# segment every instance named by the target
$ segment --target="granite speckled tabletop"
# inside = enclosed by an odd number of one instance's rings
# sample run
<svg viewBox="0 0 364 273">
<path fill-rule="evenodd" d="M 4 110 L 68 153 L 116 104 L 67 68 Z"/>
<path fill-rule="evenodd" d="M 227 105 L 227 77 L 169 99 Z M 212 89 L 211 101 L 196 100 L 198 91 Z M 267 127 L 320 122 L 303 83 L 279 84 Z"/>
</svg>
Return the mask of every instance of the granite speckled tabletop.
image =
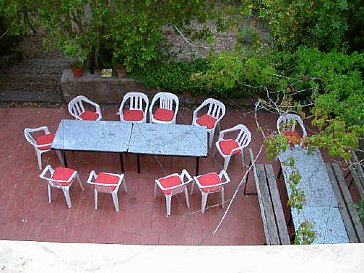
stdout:
<svg viewBox="0 0 364 273">
<path fill-rule="evenodd" d="M 345 243 L 349 242 L 342 218 L 338 208 L 338 203 L 334 192 L 332 188 L 326 168 L 320 152 L 317 148 L 311 153 L 300 147 L 291 147 L 286 151 L 281 153 L 279 156 L 288 194 L 289 196 L 291 192 L 287 181 L 293 169 L 285 163 L 289 157 L 293 156 L 295 163 L 295 167 L 298 169 L 301 179 L 297 186 L 304 191 L 306 199 L 306 203 L 300 211 L 294 208 L 291 209 L 292 219 L 296 229 L 305 219 L 309 220 L 315 224 L 315 229 L 318 234 L 314 243 L 318 244 L 323 243 Z"/>
</svg>

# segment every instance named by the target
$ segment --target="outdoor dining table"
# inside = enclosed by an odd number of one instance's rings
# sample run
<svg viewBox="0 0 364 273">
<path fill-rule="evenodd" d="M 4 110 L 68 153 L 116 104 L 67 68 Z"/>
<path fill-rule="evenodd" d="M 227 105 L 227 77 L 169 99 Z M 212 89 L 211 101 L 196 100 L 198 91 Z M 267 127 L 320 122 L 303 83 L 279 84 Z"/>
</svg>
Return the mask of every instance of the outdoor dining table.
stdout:
<svg viewBox="0 0 364 273">
<path fill-rule="evenodd" d="M 208 149 L 207 128 L 205 127 L 190 125 L 170 124 L 135 123 L 131 134 L 128 152 L 137 154 L 137 165 L 138 173 L 140 173 L 140 154 L 175 156 L 179 156 L 196 157 L 196 176 L 199 172 L 199 157 L 207 157 Z"/>
<path fill-rule="evenodd" d="M 306 199 L 306 203 L 302 209 L 291 208 L 292 219 L 295 231 L 304 220 L 308 220 L 314 224 L 317 236 L 313 244 L 332 243 L 348 243 L 349 239 L 339 210 L 336 196 L 332 188 L 326 168 L 319 149 L 315 149 L 311 152 L 298 146 L 288 148 L 285 152 L 281 152 L 278 157 L 281 164 L 281 168 L 278 177 L 282 172 L 283 174 L 288 196 L 292 193 L 289 187 L 289 177 L 293 169 L 286 162 L 292 156 L 294 159 L 294 164 L 302 178 L 296 187 L 303 189 Z"/>
<path fill-rule="evenodd" d="M 205 127 L 190 125 L 137 123 L 114 121 L 94 121 L 72 120 L 62 120 L 56 132 L 54 140 L 51 147 L 52 149 L 61 150 L 65 166 L 68 166 L 66 155 L 66 151 L 85 151 L 108 152 L 115 152 L 120 154 L 121 171 L 124 172 L 124 168 L 123 153 L 132 153 L 137 154 L 137 169 L 140 174 L 140 154 L 196 157 L 196 176 L 199 171 L 199 157 L 206 157 L 208 152 L 207 133 L 207 128 Z"/>
<path fill-rule="evenodd" d="M 124 172 L 123 153 L 127 151 L 132 128 L 132 123 L 123 123 L 119 121 L 95 121 L 73 120 L 62 120 L 56 132 L 54 140 L 51 147 L 52 149 L 61 150 L 65 166 L 68 166 L 66 155 L 66 151 L 86 151 L 109 152 L 119 153 L 121 166 L 121 171 Z"/>
</svg>

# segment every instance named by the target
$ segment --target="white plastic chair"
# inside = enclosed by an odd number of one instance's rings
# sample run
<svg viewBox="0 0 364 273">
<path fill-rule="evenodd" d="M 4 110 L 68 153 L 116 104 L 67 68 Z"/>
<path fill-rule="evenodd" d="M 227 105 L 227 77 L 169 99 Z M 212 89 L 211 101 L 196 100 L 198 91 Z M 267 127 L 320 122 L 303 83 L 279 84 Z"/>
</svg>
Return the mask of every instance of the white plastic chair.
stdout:
<svg viewBox="0 0 364 273">
<path fill-rule="evenodd" d="M 226 109 L 224 104 L 216 99 L 208 98 L 198 107 L 194 110 L 192 124 L 195 125 L 202 126 L 206 126 L 209 134 L 209 147 L 211 147 L 213 142 L 214 135 L 216 126 L 223 117 L 225 115 Z M 204 108 L 208 108 L 206 113 L 201 115 L 199 112 Z"/>
<path fill-rule="evenodd" d="M 42 167 L 42 160 L 41 158 L 42 154 L 51 150 L 51 145 L 53 141 L 54 137 L 54 134 L 50 133 L 50 132 L 47 126 L 41 126 L 43 127 L 33 128 L 25 128 L 24 130 L 24 134 L 26 139 L 30 144 L 34 146 L 39 168 L 41 171 Z M 63 161 L 59 151 L 55 151 L 61 163 L 63 165 Z"/>
<path fill-rule="evenodd" d="M 124 174 L 118 174 L 102 172 L 98 174 L 92 169 L 88 178 L 87 183 L 93 185 L 94 187 L 95 209 L 99 208 L 98 207 L 98 193 L 107 193 L 111 194 L 116 212 L 119 212 L 119 207 L 118 196 L 117 194 L 120 186 L 122 183 L 126 193 L 127 189 L 124 177 L 125 178 Z"/>
<path fill-rule="evenodd" d="M 182 174 L 175 173 L 159 179 L 155 180 L 154 195 L 155 199 L 157 195 L 157 188 L 159 187 L 162 192 L 165 196 L 166 200 L 166 206 L 167 216 L 171 215 L 171 197 L 184 191 L 187 207 L 190 207 L 188 193 L 187 185 L 194 180 L 185 169 L 180 173 Z"/>
<path fill-rule="evenodd" d="M 81 95 L 74 98 L 69 102 L 68 106 L 68 110 L 70 114 L 74 117 L 79 120 L 91 120 L 98 121 L 102 120 L 102 116 L 100 106 L 96 103 L 88 99 L 87 97 Z"/>
<path fill-rule="evenodd" d="M 242 165 L 244 165 L 244 148 L 250 144 L 251 140 L 251 133 L 245 125 L 239 124 L 232 128 L 221 131 L 219 135 L 219 139 L 216 143 L 216 147 L 217 149 L 224 159 L 224 169 L 226 172 L 231 157 L 233 154 L 237 154 L 241 153 L 242 159 Z M 233 133 L 238 131 L 237 137 L 233 139 L 230 138 L 224 139 L 224 136 L 228 133 Z"/>
<path fill-rule="evenodd" d="M 202 195 L 201 210 L 204 214 L 206 207 L 208 195 L 211 193 L 214 193 L 221 192 L 221 202 L 223 209 L 224 207 L 224 188 L 225 184 L 229 183 L 230 179 L 227 174 L 225 170 L 223 170 L 218 174 L 215 172 L 193 177 L 194 181 L 198 187 Z M 191 189 L 191 195 L 193 192 L 193 183 Z"/>
<path fill-rule="evenodd" d="M 130 92 L 126 94 L 125 94 L 121 103 L 118 114 L 120 115 L 120 121 L 142 122 L 146 122 L 147 116 L 147 112 L 149 105 L 149 100 L 147 96 L 143 93 L 139 92 Z M 129 108 L 124 110 L 124 108 L 126 105 L 129 100 Z"/>
<path fill-rule="evenodd" d="M 176 117 L 178 112 L 179 106 L 179 101 L 178 97 L 174 94 L 166 92 L 159 92 L 153 97 L 149 110 L 150 123 L 171 124 L 176 123 Z M 154 106 L 159 100 L 159 105 L 153 113 L 153 110 Z"/>
<path fill-rule="evenodd" d="M 281 133 L 286 133 L 288 132 L 287 136 L 289 144 L 294 144 L 294 139 L 298 139 L 298 140 L 302 145 L 303 139 L 307 137 L 307 133 L 303 122 L 300 116 L 296 114 L 289 113 L 285 113 L 281 115 L 280 115 L 276 122 L 278 132 Z M 300 126 L 301 132 L 299 133 L 297 130 L 296 126 L 297 124 Z M 289 135 L 289 132 L 294 134 Z M 301 137 L 300 133 L 303 133 Z"/>
<path fill-rule="evenodd" d="M 71 208 L 72 206 L 69 193 L 69 189 L 75 179 L 77 179 L 82 190 L 85 190 L 81 182 L 79 177 L 78 172 L 73 169 L 62 167 L 58 167 L 54 169 L 48 164 L 39 176 L 41 178 L 48 182 L 48 195 L 49 203 L 51 203 L 51 188 L 53 187 L 61 189 L 63 191 L 64 195 L 68 208 Z"/>
</svg>

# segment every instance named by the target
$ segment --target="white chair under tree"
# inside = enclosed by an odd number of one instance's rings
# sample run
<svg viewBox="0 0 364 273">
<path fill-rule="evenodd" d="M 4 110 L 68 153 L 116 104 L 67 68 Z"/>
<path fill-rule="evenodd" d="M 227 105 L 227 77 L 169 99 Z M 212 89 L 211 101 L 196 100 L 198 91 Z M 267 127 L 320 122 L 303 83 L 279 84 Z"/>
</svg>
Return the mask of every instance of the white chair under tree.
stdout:
<svg viewBox="0 0 364 273">
<path fill-rule="evenodd" d="M 276 122 L 278 132 L 283 133 L 286 137 L 288 141 L 289 144 L 302 144 L 303 140 L 307 137 L 307 134 L 303 121 L 299 115 L 291 113 L 285 113 L 281 115 L 280 115 Z M 297 123 L 298 125 L 299 128 L 297 128 Z"/>
<path fill-rule="evenodd" d="M 172 196 L 184 192 L 186 201 L 187 207 L 190 207 L 188 193 L 188 187 L 187 189 L 188 184 L 192 182 L 192 178 L 185 169 L 180 173 L 182 174 L 175 173 L 159 179 L 155 180 L 154 195 L 155 199 L 157 195 L 157 191 L 158 187 L 165 196 L 166 202 L 166 206 L 167 216 L 171 215 L 171 200 Z"/>
<path fill-rule="evenodd" d="M 226 184 L 230 182 L 230 179 L 227 174 L 225 170 L 223 170 L 218 174 L 215 172 L 213 172 L 206 174 L 198 176 L 194 176 L 193 178 L 201 193 L 202 197 L 201 205 L 201 209 L 202 213 L 204 213 L 206 208 L 207 200 L 209 194 L 221 192 L 221 204 L 224 209 L 224 202 L 225 204 L 224 195 L 224 188 Z M 194 184 L 192 184 L 191 191 L 191 195 L 193 192 L 193 188 Z"/>
<path fill-rule="evenodd" d="M 176 123 L 176 117 L 178 112 L 179 106 L 179 101 L 178 97 L 174 94 L 167 92 L 158 92 L 153 98 L 151 104 L 149 108 L 149 115 L 151 123 L 168 124 L 172 124 Z"/>
<path fill-rule="evenodd" d="M 71 100 L 68 104 L 68 110 L 70 114 L 74 117 L 79 120 L 89 120 L 98 121 L 102 120 L 102 115 L 100 107 L 98 104 L 92 101 L 86 97 L 82 95 L 79 95 Z"/>
<path fill-rule="evenodd" d="M 58 167 L 55 169 L 52 168 L 51 165 L 47 165 L 46 167 L 39 176 L 41 178 L 48 182 L 48 194 L 49 204 L 52 200 L 51 195 L 51 189 L 54 187 L 62 190 L 67 204 L 68 208 L 72 208 L 72 205 L 69 193 L 69 188 L 73 183 L 75 179 L 77 179 L 82 190 L 84 190 L 84 188 L 78 174 L 78 172 L 73 169 L 64 167 Z"/>
<path fill-rule="evenodd" d="M 43 127 L 33 128 L 25 128 L 24 130 L 24 134 L 26 139 L 34 148 L 38 163 L 38 166 L 41 171 L 42 167 L 42 154 L 51 150 L 51 146 L 55 136 L 54 134 L 50 132 L 47 126 L 41 126 Z M 63 161 L 61 155 L 59 151 L 55 151 L 61 163 L 63 165 Z"/>
<path fill-rule="evenodd" d="M 230 160 L 232 155 L 241 153 L 242 159 L 242 163 L 244 166 L 244 148 L 250 144 L 251 140 L 251 133 L 245 125 L 239 124 L 231 128 L 221 131 L 219 135 L 219 139 L 216 143 L 216 147 L 219 152 L 224 159 L 224 170 L 227 170 L 228 166 Z M 234 137 L 225 137 L 228 133 L 230 136 L 234 135 Z"/>
<path fill-rule="evenodd" d="M 125 181 L 125 174 L 117 174 L 113 173 L 101 172 L 97 174 L 93 169 L 88 178 L 87 183 L 94 186 L 94 190 L 95 208 L 96 210 L 98 207 L 98 193 L 106 193 L 111 194 L 116 212 L 119 212 L 118 189 L 122 183 L 126 193 L 127 189 Z"/>
<path fill-rule="evenodd" d="M 138 92 L 129 92 L 124 95 L 123 99 L 119 108 L 119 113 L 120 119 L 121 121 L 140 122 L 146 122 L 147 118 L 147 112 L 149 105 L 149 101 L 148 97 L 144 93 Z"/>
<path fill-rule="evenodd" d="M 193 125 L 206 126 L 209 134 L 209 147 L 212 146 L 215 130 L 216 127 L 225 114 L 226 110 L 225 105 L 221 102 L 215 99 L 208 98 L 198 107 L 194 110 L 192 123 Z"/>
</svg>

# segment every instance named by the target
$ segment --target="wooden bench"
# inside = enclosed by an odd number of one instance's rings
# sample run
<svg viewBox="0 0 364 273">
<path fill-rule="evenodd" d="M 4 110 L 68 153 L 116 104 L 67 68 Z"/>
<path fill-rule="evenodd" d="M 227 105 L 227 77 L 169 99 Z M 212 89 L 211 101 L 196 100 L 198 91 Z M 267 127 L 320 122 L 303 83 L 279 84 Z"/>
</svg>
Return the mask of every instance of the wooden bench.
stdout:
<svg viewBox="0 0 364 273">
<path fill-rule="evenodd" d="M 354 151 L 352 151 L 352 165 L 349 167 L 350 171 L 347 176 L 351 175 L 352 178 L 350 183 L 349 186 L 349 190 L 351 188 L 353 181 L 360 195 L 361 199 L 364 199 L 364 173 L 362 165 L 359 161 Z"/>
<path fill-rule="evenodd" d="M 290 240 L 282 207 L 279 193 L 273 169 L 272 164 L 255 164 L 252 150 L 249 148 L 250 160 L 250 165 L 252 165 L 256 187 L 256 193 L 246 193 L 246 186 L 248 182 L 248 176 L 243 191 L 244 195 L 257 194 L 260 208 L 266 242 L 267 245 L 283 245 L 290 244 Z"/>
<path fill-rule="evenodd" d="M 363 226 L 356 210 L 353 206 L 353 201 L 346 181 L 345 180 L 344 174 L 339 164 L 337 163 L 327 163 L 326 166 L 333 189 L 337 198 L 340 212 L 347 232 L 349 237 L 350 242 L 364 242 L 364 231 Z"/>
</svg>

